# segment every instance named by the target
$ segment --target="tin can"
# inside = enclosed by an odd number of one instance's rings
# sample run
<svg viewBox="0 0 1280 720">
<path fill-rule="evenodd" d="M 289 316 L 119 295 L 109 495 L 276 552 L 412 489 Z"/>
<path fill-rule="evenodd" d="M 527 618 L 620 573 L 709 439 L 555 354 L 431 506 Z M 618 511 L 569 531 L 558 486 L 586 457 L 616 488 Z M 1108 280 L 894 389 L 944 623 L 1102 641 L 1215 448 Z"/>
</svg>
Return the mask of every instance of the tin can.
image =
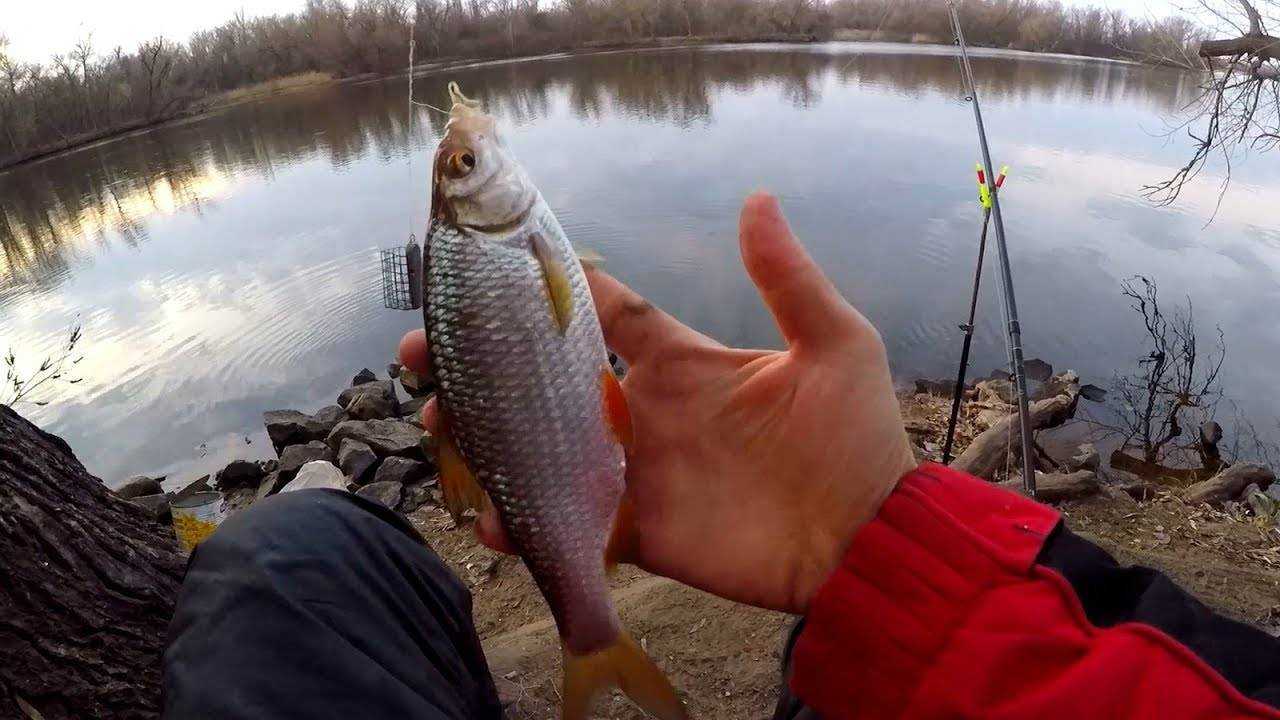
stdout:
<svg viewBox="0 0 1280 720">
<path fill-rule="evenodd" d="M 172 504 L 171 508 L 175 533 L 183 550 L 189 553 L 200 543 L 212 535 L 224 518 L 221 492 L 198 492 Z"/>
</svg>

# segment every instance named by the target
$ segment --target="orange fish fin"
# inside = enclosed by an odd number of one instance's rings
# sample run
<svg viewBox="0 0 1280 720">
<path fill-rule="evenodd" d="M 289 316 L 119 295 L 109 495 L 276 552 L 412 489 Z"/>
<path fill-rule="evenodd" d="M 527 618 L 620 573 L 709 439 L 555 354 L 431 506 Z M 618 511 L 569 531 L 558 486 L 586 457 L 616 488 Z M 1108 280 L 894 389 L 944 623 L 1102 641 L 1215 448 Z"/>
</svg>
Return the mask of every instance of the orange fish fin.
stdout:
<svg viewBox="0 0 1280 720">
<path fill-rule="evenodd" d="M 437 435 L 437 464 L 439 468 L 440 482 L 446 507 L 455 522 L 460 522 L 463 514 L 469 508 L 480 512 L 488 506 L 488 497 L 481 488 L 457 446 L 449 430 L 447 422 L 442 414 Z"/>
<path fill-rule="evenodd" d="M 604 416 L 615 437 L 625 450 L 630 451 L 634 445 L 634 432 L 631 414 L 624 394 L 619 381 L 610 366 L 607 364 L 603 367 L 601 376 L 603 391 Z"/>
<path fill-rule="evenodd" d="M 622 631 L 616 641 L 605 649 L 583 656 L 576 655 L 563 647 L 564 668 L 562 720 L 585 720 L 588 716 L 592 699 L 602 691 L 616 686 L 648 713 L 662 720 L 688 720 L 688 714 L 669 681 L 662 672 L 626 632 Z"/>
<path fill-rule="evenodd" d="M 606 570 L 611 573 L 615 571 L 619 563 L 628 561 L 634 558 L 634 508 L 633 503 L 628 497 L 624 496 L 620 503 L 614 520 L 614 524 L 606 550 L 604 558 Z"/>
<path fill-rule="evenodd" d="M 533 255 L 539 262 L 552 310 L 561 334 L 565 333 L 572 319 L 574 301 L 571 283 L 564 264 L 543 234 L 535 232 L 530 238 Z"/>
</svg>

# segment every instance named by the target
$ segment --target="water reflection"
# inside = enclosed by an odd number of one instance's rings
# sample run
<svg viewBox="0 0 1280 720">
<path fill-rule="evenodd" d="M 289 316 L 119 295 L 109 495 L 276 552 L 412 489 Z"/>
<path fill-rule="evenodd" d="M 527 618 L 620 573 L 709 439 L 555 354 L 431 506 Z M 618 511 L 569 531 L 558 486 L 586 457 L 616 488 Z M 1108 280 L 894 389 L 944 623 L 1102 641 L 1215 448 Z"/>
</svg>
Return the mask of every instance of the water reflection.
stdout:
<svg viewBox="0 0 1280 720">
<path fill-rule="evenodd" d="M 0 174 L 0 340 L 32 358 L 55 343 L 77 312 L 85 326 L 85 382 L 55 391 L 48 407 L 23 409 L 50 430 L 65 435 L 91 469 L 112 481 L 132 471 L 171 469 L 187 474 L 269 451 L 258 426 L 262 409 L 323 405 L 356 368 L 385 365 L 395 339 L 416 318 L 380 309 L 374 249 L 400 242 L 424 222 L 428 155 L 445 118 L 421 107 L 409 126 L 404 79 L 333 87 L 244 106 Z M 796 227 L 840 285 L 885 331 L 896 370 L 905 375 L 950 373 L 959 303 L 966 297 L 976 222 L 969 176 L 973 158 L 971 119 L 959 95 L 955 63 L 945 49 L 834 44 L 630 52 L 481 65 L 447 73 L 514 127 L 510 139 L 575 240 L 604 251 L 612 270 L 685 320 L 730 342 L 765 345 L 778 339 L 737 263 L 734 224 L 742 194 L 763 185 L 781 194 Z M 1190 77 L 1120 64 L 988 53 L 974 60 L 1001 159 L 1015 165 L 1008 201 L 1030 351 L 1097 376 L 1129 362 L 1127 318 L 1115 311 L 1115 278 L 1142 270 L 1194 295 L 1236 281 L 1239 296 L 1220 298 L 1221 320 L 1252 298 L 1275 298 L 1280 239 L 1265 213 L 1280 200 L 1275 173 L 1242 173 L 1210 234 L 1200 230 L 1214 203 L 1212 182 L 1189 190 L 1176 210 L 1155 211 L 1137 197 L 1137 189 L 1179 164 L 1179 151 L 1149 134 L 1195 90 Z M 995 363 L 1001 355 L 997 324 L 987 317 L 977 335 L 979 362 Z M 1248 352 L 1275 352 L 1280 336 L 1254 332 L 1240 342 Z M 425 73 L 417 79 L 420 100 L 438 100 L 445 77 Z M 1248 387 L 1263 381 L 1255 367 L 1241 363 L 1235 376 Z"/>
</svg>

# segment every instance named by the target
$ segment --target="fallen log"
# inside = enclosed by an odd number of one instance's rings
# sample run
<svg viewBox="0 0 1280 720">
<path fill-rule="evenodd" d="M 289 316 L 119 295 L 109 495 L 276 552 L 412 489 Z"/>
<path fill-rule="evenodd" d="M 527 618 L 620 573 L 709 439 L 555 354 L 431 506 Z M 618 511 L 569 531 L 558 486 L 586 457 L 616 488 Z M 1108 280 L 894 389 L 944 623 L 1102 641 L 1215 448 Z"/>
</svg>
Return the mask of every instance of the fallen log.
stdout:
<svg viewBox="0 0 1280 720">
<path fill-rule="evenodd" d="M 1007 457 L 1012 450 L 1016 456 L 1021 440 L 1021 429 L 1017 414 L 1013 413 L 1004 417 L 974 439 L 960 456 L 951 463 L 951 467 L 993 481 L 998 470 L 1005 466 Z M 1074 391 L 1031 403 L 1029 410 L 1030 427 L 1033 431 L 1045 429 L 1061 425 L 1073 416 L 1078 402 L 1078 385 Z"/>
<path fill-rule="evenodd" d="M 1038 474 L 1036 478 L 1036 499 L 1042 502 L 1055 503 L 1078 499 L 1098 493 L 1102 487 L 1095 472 L 1088 470 L 1081 470 L 1070 474 L 1056 473 Z M 999 483 L 1002 487 L 1020 492 L 1022 488 L 1021 477 Z"/>
<path fill-rule="evenodd" d="M 160 710 L 160 659 L 184 565 L 171 529 L 154 521 L 145 510 L 117 497 L 83 467 L 63 440 L 40 430 L 6 406 L 0 405 L 0 717 L 82 718 L 158 718 Z"/>
<path fill-rule="evenodd" d="M 1229 467 L 1213 477 L 1187 487 L 1181 494 L 1182 499 L 1191 504 L 1209 503 L 1215 505 L 1220 505 L 1226 502 L 1240 499 L 1241 494 L 1250 484 L 1255 483 L 1264 490 L 1276 479 L 1275 474 L 1268 468 L 1253 464 L 1237 464 Z"/>
</svg>

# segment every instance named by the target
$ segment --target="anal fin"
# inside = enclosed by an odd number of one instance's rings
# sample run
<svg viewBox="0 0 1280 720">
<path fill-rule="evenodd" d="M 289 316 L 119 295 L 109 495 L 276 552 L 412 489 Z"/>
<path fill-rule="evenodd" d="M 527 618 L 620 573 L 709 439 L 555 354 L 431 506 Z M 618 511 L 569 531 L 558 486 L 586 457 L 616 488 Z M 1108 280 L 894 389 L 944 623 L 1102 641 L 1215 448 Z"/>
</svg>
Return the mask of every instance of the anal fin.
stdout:
<svg viewBox="0 0 1280 720">
<path fill-rule="evenodd" d="M 463 514 L 468 509 L 482 511 L 489 505 L 488 497 L 480 486 L 457 446 L 448 426 L 447 421 L 442 413 L 437 436 L 437 460 L 440 476 L 440 483 L 446 507 L 455 523 L 460 522 Z"/>
</svg>

